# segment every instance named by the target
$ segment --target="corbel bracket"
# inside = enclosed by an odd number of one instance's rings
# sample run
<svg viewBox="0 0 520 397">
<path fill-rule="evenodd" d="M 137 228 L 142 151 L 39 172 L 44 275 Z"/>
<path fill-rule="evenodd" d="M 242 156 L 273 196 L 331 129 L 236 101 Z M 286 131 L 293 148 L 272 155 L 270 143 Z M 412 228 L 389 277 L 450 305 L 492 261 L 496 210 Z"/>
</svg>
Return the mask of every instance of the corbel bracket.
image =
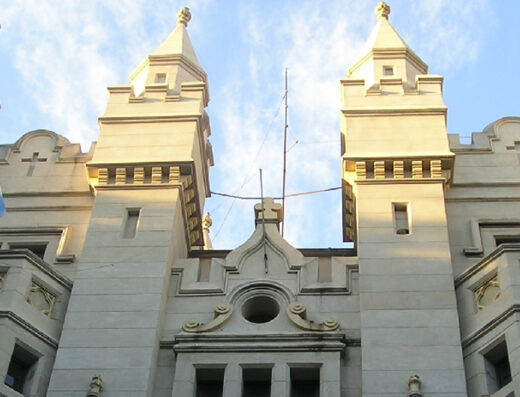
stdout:
<svg viewBox="0 0 520 397">
<path fill-rule="evenodd" d="M 324 332 L 329 331 L 333 331 L 339 328 L 339 323 L 337 319 L 332 317 L 328 317 L 321 323 L 317 323 L 310 321 L 306 319 L 306 307 L 302 303 L 298 302 L 291 302 L 287 307 L 286 311 L 289 318 L 296 326 L 304 330 L 313 331 L 319 331 Z"/>
<path fill-rule="evenodd" d="M 184 322 L 182 328 L 185 332 L 196 333 L 206 332 L 214 330 L 222 326 L 231 316 L 233 312 L 233 305 L 226 303 L 220 303 L 215 307 L 214 312 L 215 318 L 209 322 L 204 324 L 195 319 L 189 319 Z"/>
</svg>

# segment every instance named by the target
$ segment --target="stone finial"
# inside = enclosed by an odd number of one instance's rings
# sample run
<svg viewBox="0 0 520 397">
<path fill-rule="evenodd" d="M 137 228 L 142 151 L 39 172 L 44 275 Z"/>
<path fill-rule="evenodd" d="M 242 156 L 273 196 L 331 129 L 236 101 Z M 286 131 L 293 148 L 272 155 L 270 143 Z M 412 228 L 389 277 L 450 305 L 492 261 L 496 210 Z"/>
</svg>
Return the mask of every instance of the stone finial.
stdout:
<svg viewBox="0 0 520 397">
<path fill-rule="evenodd" d="M 420 392 L 421 386 L 421 382 L 422 384 L 419 374 L 415 374 L 410 377 L 408 382 L 409 392 L 408 396 L 411 397 L 421 397 L 424 395 Z"/>
<path fill-rule="evenodd" d="M 204 245 L 204 249 L 208 250 L 213 249 L 213 248 L 210 237 L 209 236 L 210 230 L 209 230 L 212 225 L 212 220 L 210 217 L 210 213 L 208 212 L 207 211 L 202 220 L 203 239 Z"/>
<path fill-rule="evenodd" d="M 90 389 L 86 396 L 87 397 L 99 397 L 101 396 L 101 392 L 103 388 L 103 382 L 100 375 L 95 375 L 92 379 L 89 385 Z"/>
<path fill-rule="evenodd" d="M 375 13 L 378 19 L 379 19 L 383 18 L 388 19 L 388 15 L 389 15 L 391 10 L 389 5 L 387 4 L 383 1 L 379 2 L 375 9 Z"/>
<path fill-rule="evenodd" d="M 186 28 L 188 24 L 188 23 L 191 19 L 191 15 L 190 11 L 188 7 L 184 7 L 178 12 L 177 17 L 177 24 L 183 24 Z"/>
<path fill-rule="evenodd" d="M 212 220 L 210 217 L 210 213 L 208 212 L 207 211 L 202 220 L 202 227 L 204 231 L 208 231 L 209 233 L 209 229 L 212 225 Z"/>
<path fill-rule="evenodd" d="M 255 223 L 263 223 L 261 222 L 270 223 L 274 223 L 279 224 L 281 221 L 283 212 L 282 205 L 274 202 L 275 201 L 271 198 L 268 197 L 263 199 L 263 209 L 262 207 L 262 203 L 258 203 L 254 206 L 255 214 Z"/>
</svg>

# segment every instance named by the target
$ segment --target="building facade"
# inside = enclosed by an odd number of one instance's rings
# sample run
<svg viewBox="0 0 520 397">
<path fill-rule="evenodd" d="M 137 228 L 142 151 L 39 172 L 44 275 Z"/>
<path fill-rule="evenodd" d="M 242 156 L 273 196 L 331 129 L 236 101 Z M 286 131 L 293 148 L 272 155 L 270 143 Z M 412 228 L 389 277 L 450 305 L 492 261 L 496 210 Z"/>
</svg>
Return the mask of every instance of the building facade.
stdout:
<svg viewBox="0 0 520 397">
<path fill-rule="evenodd" d="M 209 117 L 204 110 L 209 100 L 207 77 L 194 52 L 186 29 L 191 16 L 187 8 L 179 12 L 177 26 L 164 43 L 135 69 L 128 85 L 110 87 L 106 113 L 99 119 L 100 135 L 87 154 L 58 134 L 45 130 L 30 131 L 13 144 L 0 145 L 0 182 L 8 212 L 0 219 L 0 378 L 0 396 L 104 397 L 315 396 L 329 397 L 426 396 L 512 397 L 520 393 L 520 215 L 520 117 L 507 117 L 492 123 L 465 145 L 445 131 L 447 110 L 442 97 L 443 76 L 428 74 L 428 66 L 410 49 L 388 21 L 390 8 L 383 2 L 376 7 L 377 23 L 361 56 L 341 82 L 341 157 L 344 240 L 355 243 L 352 249 L 295 249 L 278 233 L 283 207 L 268 197 L 254 206 L 255 220 L 251 237 L 235 250 L 213 250 L 208 237 L 211 220 L 203 215 L 205 198 L 210 196 L 209 171 L 213 163 Z"/>
</svg>

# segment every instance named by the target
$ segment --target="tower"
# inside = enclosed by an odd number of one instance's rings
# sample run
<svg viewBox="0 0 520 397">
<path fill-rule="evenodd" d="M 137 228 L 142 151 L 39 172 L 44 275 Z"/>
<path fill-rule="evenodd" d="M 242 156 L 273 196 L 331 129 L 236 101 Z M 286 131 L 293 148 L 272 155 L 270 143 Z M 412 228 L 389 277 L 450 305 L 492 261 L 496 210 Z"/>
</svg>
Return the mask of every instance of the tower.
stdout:
<svg viewBox="0 0 520 397">
<path fill-rule="evenodd" d="M 205 198 L 209 193 L 208 174 L 212 161 L 209 120 L 204 110 L 209 100 L 207 78 L 195 55 L 186 28 L 191 16 L 188 8 L 179 11 L 177 27 L 157 50 L 145 58 L 130 76 L 130 84 L 108 88 L 109 96 L 105 114 L 99 118 L 100 134 L 92 160 L 87 165 L 90 181 L 96 192 L 91 217 L 70 300 L 48 393 L 49 396 L 84 395 L 86 380 L 101 372 L 103 381 L 110 384 L 110 395 L 152 395 L 163 316 L 173 259 L 186 256 L 192 248 L 203 246 L 201 219 Z M 94 387 L 100 388 L 100 381 L 93 381 Z"/>
<path fill-rule="evenodd" d="M 363 56 L 349 69 L 347 78 L 341 81 L 341 96 L 343 103 L 341 114 L 341 130 L 343 147 L 342 164 L 345 199 L 344 211 L 345 237 L 355 242 L 359 259 L 362 367 L 362 389 L 365 396 L 401 395 L 408 390 L 407 381 L 416 374 L 428 379 L 422 387 L 427 395 L 466 396 L 466 391 L 447 227 L 444 194 L 449 187 L 454 155 L 450 152 L 446 131 L 446 109 L 442 96 L 442 76 L 428 74 L 427 65 L 409 48 L 388 21 L 390 7 L 381 1 L 376 9 L 378 21 L 365 47 Z"/>
</svg>

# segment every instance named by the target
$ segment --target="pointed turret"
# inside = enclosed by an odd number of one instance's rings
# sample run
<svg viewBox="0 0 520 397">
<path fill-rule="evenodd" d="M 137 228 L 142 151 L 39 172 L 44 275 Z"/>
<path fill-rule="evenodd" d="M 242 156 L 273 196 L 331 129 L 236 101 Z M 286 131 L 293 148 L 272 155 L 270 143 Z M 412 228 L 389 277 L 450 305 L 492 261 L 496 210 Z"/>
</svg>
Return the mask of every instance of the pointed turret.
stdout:
<svg viewBox="0 0 520 397">
<path fill-rule="evenodd" d="M 161 45 L 157 49 L 144 59 L 141 63 L 131 74 L 129 79 L 136 97 L 140 96 L 147 87 L 153 88 L 158 85 L 162 85 L 167 84 L 169 90 L 171 94 L 177 94 L 182 83 L 193 81 L 202 81 L 207 82 L 206 74 L 198 60 L 190 40 L 187 30 L 188 23 L 191 19 L 191 14 L 188 8 L 184 7 L 177 14 L 177 26 Z"/>
<path fill-rule="evenodd" d="M 400 78 L 407 87 L 415 87 L 415 79 L 417 75 L 428 73 L 428 66 L 416 55 L 399 35 L 390 23 L 388 19 L 390 12 L 390 8 L 385 2 L 380 2 L 375 10 L 378 20 L 376 25 L 364 46 L 362 55 L 354 65 L 348 71 L 350 77 L 357 78 L 364 78 L 366 85 L 366 89 L 371 88 L 378 89 L 381 78 Z"/>
</svg>

